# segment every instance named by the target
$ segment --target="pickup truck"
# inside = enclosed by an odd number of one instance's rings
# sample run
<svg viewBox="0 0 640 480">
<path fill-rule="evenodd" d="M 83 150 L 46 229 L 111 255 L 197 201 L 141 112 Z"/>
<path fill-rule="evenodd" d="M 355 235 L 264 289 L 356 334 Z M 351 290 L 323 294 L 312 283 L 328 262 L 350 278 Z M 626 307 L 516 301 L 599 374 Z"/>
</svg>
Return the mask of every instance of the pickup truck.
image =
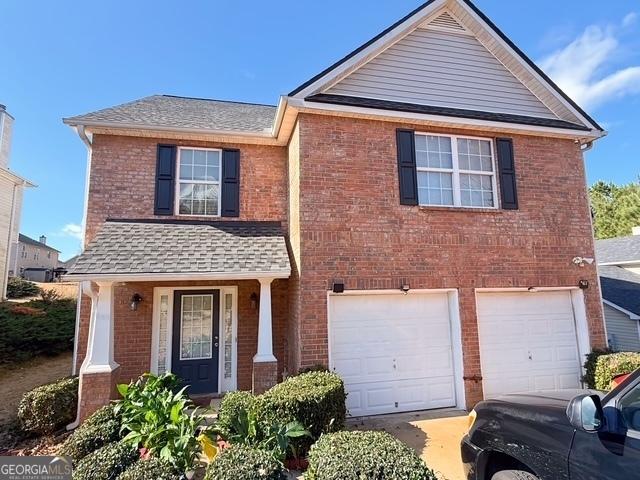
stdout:
<svg viewBox="0 0 640 480">
<path fill-rule="evenodd" d="M 599 480 L 619 480 L 640 479 L 640 370 L 637 370 L 608 394 L 592 390 L 564 390 L 508 395 L 479 403 L 469 416 L 470 430 L 461 443 L 462 458 L 468 480 L 556 480 L 560 479 Z"/>
</svg>

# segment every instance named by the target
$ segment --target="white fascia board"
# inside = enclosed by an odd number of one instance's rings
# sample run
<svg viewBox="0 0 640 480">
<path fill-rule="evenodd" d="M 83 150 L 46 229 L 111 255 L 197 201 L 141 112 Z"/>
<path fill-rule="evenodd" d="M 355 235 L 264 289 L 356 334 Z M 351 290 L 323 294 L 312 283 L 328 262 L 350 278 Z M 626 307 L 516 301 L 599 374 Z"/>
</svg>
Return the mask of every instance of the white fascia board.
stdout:
<svg viewBox="0 0 640 480">
<path fill-rule="evenodd" d="M 17 185 L 21 185 L 27 187 L 35 187 L 37 185 L 24 178 L 6 169 L 0 167 L 0 175 L 8 179 Z"/>
<path fill-rule="evenodd" d="M 165 281 L 212 280 L 243 280 L 263 278 L 281 279 L 290 277 L 291 271 L 289 269 L 278 271 L 234 272 L 215 272 L 193 273 L 147 273 L 125 274 L 101 274 L 97 273 L 93 274 L 69 274 L 63 276 L 63 280 L 77 282 L 82 281 L 105 282 L 140 282 Z"/>
<path fill-rule="evenodd" d="M 575 139 L 595 140 L 603 136 L 604 132 L 597 130 L 588 131 L 519 124 L 517 123 L 503 122 L 428 114 L 406 112 L 363 107 L 348 106 L 317 102 L 311 102 L 301 99 L 289 97 L 289 105 L 301 111 L 321 113 L 323 111 L 335 114 L 341 113 L 354 115 L 374 116 L 385 117 L 395 121 L 408 121 L 412 120 L 429 122 L 435 125 L 441 124 L 445 126 L 458 126 L 462 128 L 473 128 L 477 129 L 490 128 L 498 130 L 507 130 L 538 135 L 547 135 L 551 134 L 558 137 L 565 137 Z"/>
<path fill-rule="evenodd" d="M 630 317 L 631 320 L 640 320 L 640 315 L 638 315 L 625 309 L 614 303 L 603 298 L 602 301 L 605 304 L 621 312 Z"/>
<path fill-rule="evenodd" d="M 640 259 L 636 260 L 623 261 L 609 262 L 599 262 L 598 265 L 601 266 L 625 266 L 637 264 L 640 265 Z"/>
<path fill-rule="evenodd" d="M 427 17 L 436 11 L 445 6 L 448 0 L 435 0 L 435 1 L 410 17 L 362 50 L 310 84 L 290 98 L 302 99 L 325 88 L 333 84 L 345 74 L 364 60 L 380 52 L 424 22 Z"/>
</svg>

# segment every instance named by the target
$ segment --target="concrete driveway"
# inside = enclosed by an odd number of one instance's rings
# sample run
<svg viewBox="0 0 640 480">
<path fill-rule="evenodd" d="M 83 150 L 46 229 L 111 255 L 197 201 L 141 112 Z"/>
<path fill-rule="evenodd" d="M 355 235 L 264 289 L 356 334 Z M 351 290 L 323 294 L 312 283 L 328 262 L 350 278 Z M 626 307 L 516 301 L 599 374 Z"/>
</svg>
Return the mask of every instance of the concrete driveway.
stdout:
<svg viewBox="0 0 640 480">
<path fill-rule="evenodd" d="M 371 430 L 386 431 L 414 449 L 428 465 L 443 478 L 447 480 L 465 480 L 460 454 L 460 441 L 466 432 L 467 428 L 467 413 L 462 410 L 442 410 L 406 413 L 357 418 L 349 420 L 347 428 L 355 430 Z"/>
</svg>

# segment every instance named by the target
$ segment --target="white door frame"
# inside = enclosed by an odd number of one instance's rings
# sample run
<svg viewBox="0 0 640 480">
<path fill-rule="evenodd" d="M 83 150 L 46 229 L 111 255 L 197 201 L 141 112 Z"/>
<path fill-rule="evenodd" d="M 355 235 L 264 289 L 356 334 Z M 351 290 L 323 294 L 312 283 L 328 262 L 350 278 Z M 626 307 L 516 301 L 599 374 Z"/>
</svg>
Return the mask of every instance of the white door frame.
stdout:
<svg viewBox="0 0 640 480">
<path fill-rule="evenodd" d="M 158 361 L 160 342 L 160 306 L 161 296 L 167 295 L 169 312 L 167 316 L 166 349 L 166 371 L 171 373 L 171 364 L 173 340 L 173 313 L 174 293 L 176 291 L 220 290 L 219 327 L 218 335 L 219 339 L 218 381 L 217 390 L 214 394 L 237 390 L 237 355 L 238 337 L 237 333 L 238 315 L 238 286 L 170 286 L 168 287 L 154 287 L 153 300 L 152 327 L 152 342 L 150 366 L 150 373 L 158 374 Z M 224 380 L 224 351 L 225 347 L 224 330 L 224 299 L 226 294 L 232 294 L 232 366 L 231 379 Z"/>
<path fill-rule="evenodd" d="M 373 295 L 406 295 L 429 294 L 439 294 L 446 293 L 448 301 L 450 320 L 450 327 L 454 376 L 454 384 L 456 403 L 456 408 L 462 409 L 466 409 L 464 378 L 461 326 L 459 310 L 459 297 L 457 289 L 411 289 L 406 293 L 400 290 L 390 289 L 384 290 L 346 290 L 342 293 L 334 293 L 331 291 L 327 291 L 327 302 L 326 306 L 327 316 L 328 366 L 331 369 L 333 363 L 332 359 L 331 324 L 330 304 L 331 297 Z"/>
<path fill-rule="evenodd" d="M 522 287 L 502 288 L 476 288 L 474 293 L 476 305 L 476 322 L 478 322 L 478 293 L 505 293 L 522 292 L 534 295 L 539 292 L 568 291 L 570 295 L 574 319 L 574 324 L 576 335 L 577 345 L 580 362 L 580 371 L 583 376 L 585 374 L 584 365 L 587 356 L 591 351 L 591 347 L 585 301 L 583 290 L 578 287 L 535 287 L 535 291 L 531 291 L 527 288 Z M 480 342 L 480 338 L 478 334 L 478 342 Z"/>
</svg>

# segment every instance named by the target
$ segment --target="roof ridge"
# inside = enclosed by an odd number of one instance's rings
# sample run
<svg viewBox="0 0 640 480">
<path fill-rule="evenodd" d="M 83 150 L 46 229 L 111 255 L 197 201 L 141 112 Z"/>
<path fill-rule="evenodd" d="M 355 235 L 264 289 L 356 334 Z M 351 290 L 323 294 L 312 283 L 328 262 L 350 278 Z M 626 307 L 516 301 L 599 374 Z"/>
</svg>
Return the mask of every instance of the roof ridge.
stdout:
<svg viewBox="0 0 640 480">
<path fill-rule="evenodd" d="M 277 108 L 277 105 L 272 104 L 260 103 L 248 102 L 231 100 L 227 100 L 208 98 L 197 97 L 185 96 L 166 94 L 159 94 L 155 96 L 192 100 L 208 101 L 224 103 L 229 103 L 246 105 L 259 106 L 263 106 Z"/>
</svg>

